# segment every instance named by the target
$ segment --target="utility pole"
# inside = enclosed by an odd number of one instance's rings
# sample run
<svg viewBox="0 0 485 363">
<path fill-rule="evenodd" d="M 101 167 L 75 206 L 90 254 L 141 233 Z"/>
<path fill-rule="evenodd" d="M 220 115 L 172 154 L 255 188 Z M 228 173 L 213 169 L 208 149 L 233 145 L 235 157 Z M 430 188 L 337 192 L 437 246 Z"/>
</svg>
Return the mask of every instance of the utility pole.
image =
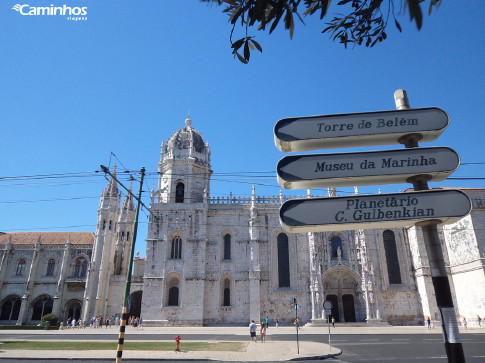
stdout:
<svg viewBox="0 0 485 363">
<path fill-rule="evenodd" d="M 116 363 L 121 363 L 123 349 L 126 324 L 128 317 L 128 308 L 127 310 L 128 301 L 131 285 L 131 278 L 133 266 L 133 262 L 136 239 L 140 206 L 142 204 L 141 199 L 142 187 L 145 173 L 145 169 L 143 166 L 140 171 L 140 182 L 138 196 L 134 198 L 137 200 L 137 206 L 135 216 L 129 259 L 129 264 L 126 281 L 122 312 L 117 350 Z M 105 166 L 101 165 L 101 169 L 108 174 L 119 184 L 131 194 L 132 194 L 115 176 L 111 174 Z"/>
<path fill-rule="evenodd" d="M 427 252 L 436 299 L 441 321 L 445 347 L 448 362 L 453 363 L 464 363 L 465 359 L 457 322 L 448 276 L 444 260 L 443 253 L 437 227 L 440 222 L 440 220 L 417 223 L 421 228 L 423 233 L 425 247 Z M 417 175 L 406 180 L 413 184 L 414 190 L 416 191 L 429 189 L 428 184 L 429 176 L 425 175 Z M 397 90 L 394 95 L 396 107 L 399 110 L 411 108 L 405 90 Z M 408 134 L 400 141 L 407 148 L 419 147 L 418 142 L 421 137 L 417 134 Z"/>
</svg>

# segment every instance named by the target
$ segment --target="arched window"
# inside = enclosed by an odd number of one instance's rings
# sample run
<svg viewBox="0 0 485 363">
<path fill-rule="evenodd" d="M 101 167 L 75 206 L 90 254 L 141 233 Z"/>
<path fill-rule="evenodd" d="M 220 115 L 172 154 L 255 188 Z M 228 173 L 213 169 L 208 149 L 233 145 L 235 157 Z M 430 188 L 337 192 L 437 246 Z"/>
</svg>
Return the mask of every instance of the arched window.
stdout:
<svg viewBox="0 0 485 363">
<path fill-rule="evenodd" d="M 86 277 L 87 273 L 87 269 L 88 263 L 86 259 L 82 258 L 78 258 L 76 261 L 74 271 L 73 277 Z"/>
<path fill-rule="evenodd" d="M 19 259 L 17 263 L 16 274 L 14 275 L 19 276 L 23 276 L 23 275 L 25 271 L 25 267 L 26 263 L 24 259 Z"/>
<path fill-rule="evenodd" d="M 230 281 L 227 277 L 224 281 L 223 296 L 223 306 L 230 306 Z"/>
<path fill-rule="evenodd" d="M 112 222 L 110 219 L 109 224 L 109 230 L 113 229 L 112 228 Z"/>
<path fill-rule="evenodd" d="M 231 259 L 231 236 L 230 234 L 226 234 L 224 237 L 224 260 Z"/>
<path fill-rule="evenodd" d="M 338 256 L 338 252 L 340 246 L 340 248 L 341 257 L 343 257 L 342 241 L 340 237 L 336 236 L 335 236 L 331 238 L 331 246 L 332 250 L 331 255 L 332 258 L 337 258 Z"/>
<path fill-rule="evenodd" d="M 103 220 L 102 229 L 105 230 L 106 226 L 106 220 Z"/>
<path fill-rule="evenodd" d="M 181 238 L 177 236 L 172 239 L 171 258 L 174 259 L 181 259 L 182 257 L 182 240 Z"/>
<path fill-rule="evenodd" d="M 389 282 L 391 284 L 402 284 L 399 262 L 396 245 L 395 236 L 394 232 L 390 230 L 385 230 L 383 233 L 383 237 L 387 266 Z"/>
<path fill-rule="evenodd" d="M 0 316 L 0 320 L 11 320 L 15 321 L 18 320 L 21 302 L 20 298 L 15 296 L 8 298 L 3 304 L 1 310 Z"/>
<path fill-rule="evenodd" d="M 280 233 L 277 238 L 277 245 L 278 265 L 278 269 L 279 287 L 290 287 L 290 282 L 289 261 L 289 257 L 288 238 L 286 234 Z"/>
<path fill-rule="evenodd" d="M 176 186 L 175 201 L 175 203 L 183 203 L 184 201 L 184 185 L 182 182 L 178 182 Z"/>
<path fill-rule="evenodd" d="M 176 278 L 171 278 L 170 281 L 168 288 L 168 306 L 178 306 L 179 304 L 179 280 Z"/>
<path fill-rule="evenodd" d="M 120 240 L 123 241 L 124 241 L 125 233 L 123 232 L 121 232 Z"/>
<path fill-rule="evenodd" d="M 32 320 L 41 320 L 42 316 L 49 314 L 52 312 L 53 304 L 53 299 L 47 296 L 44 297 L 39 299 L 34 303 L 33 307 Z"/>
<path fill-rule="evenodd" d="M 84 259 L 81 266 L 81 276 L 79 277 L 86 277 L 87 273 L 87 268 L 88 264 L 87 260 Z"/>
<path fill-rule="evenodd" d="M 55 264 L 55 260 L 53 259 L 49 259 L 47 265 L 46 277 L 47 276 L 54 276 Z"/>
</svg>

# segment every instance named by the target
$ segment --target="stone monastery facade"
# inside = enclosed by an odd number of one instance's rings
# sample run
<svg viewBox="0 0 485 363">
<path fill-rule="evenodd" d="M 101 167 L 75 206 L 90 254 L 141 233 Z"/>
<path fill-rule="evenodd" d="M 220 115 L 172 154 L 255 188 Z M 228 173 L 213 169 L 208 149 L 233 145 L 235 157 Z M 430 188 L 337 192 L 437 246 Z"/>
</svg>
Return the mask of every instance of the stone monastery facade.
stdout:
<svg viewBox="0 0 485 363">
<path fill-rule="evenodd" d="M 247 324 L 249 320 L 261 321 L 265 318 L 291 324 L 295 316 L 294 298 L 299 305 L 298 316 L 304 323 L 321 321 L 323 301 L 330 300 L 333 305 L 332 314 L 338 322 L 386 322 L 392 324 L 422 324 L 426 316 L 439 319 L 423 237 L 419 227 L 291 234 L 284 231 L 279 222 L 279 208 L 286 196 L 261 197 L 256 195 L 254 186 L 250 197 L 213 198 L 210 193 L 211 167 L 209 146 L 187 118 L 186 124 L 162 144 L 157 188 L 151 191 L 150 210 L 152 214 L 148 228 L 146 259 L 135 258 L 131 292 L 130 315 L 143 317 L 144 323 L 154 325 L 175 324 L 188 325 Z M 116 182 L 112 179 L 101 195 L 96 232 L 0 233 L 0 324 L 38 324 L 42 315 L 53 312 L 65 321 L 70 317 L 87 320 L 92 316 L 113 317 L 120 316 L 125 285 L 135 210 L 132 198 L 128 196 L 122 201 Z M 485 316 L 485 189 L 462 189 L 473 201 L 472 213 L 455 224 L 439 228 L 457 315 L 460 322 L 465 316 L 470 326 L 477 323 L 477 315 Z"/>
</svg>

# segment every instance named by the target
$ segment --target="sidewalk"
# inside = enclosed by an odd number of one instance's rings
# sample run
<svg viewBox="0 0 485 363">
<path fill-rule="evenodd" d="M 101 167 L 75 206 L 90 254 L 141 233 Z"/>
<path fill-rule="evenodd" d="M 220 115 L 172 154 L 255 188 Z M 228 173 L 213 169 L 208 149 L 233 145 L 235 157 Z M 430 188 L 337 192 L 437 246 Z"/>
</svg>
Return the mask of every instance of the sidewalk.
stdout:
<svg viewBox="0 0 485 363">
<path fill-rule="evenodd" d="M 329 345 L 324 343 L 299 341 L 299 355 L 297 349 L 295 327 L 273 327 L 268 330 L 266 343 L 256 342 L 250 342 L 249 331 L 248 327 L 148 327 L 141 331 L 128 326 L 124 341 L 130 341 L 130 336 L 137 335 L 159 334 L 182 335 L 182 340 L 180 346 L 181 352 L 169 351 L 123 351 L 123 359 L 186 360 L 192 360 L 197 361 L 206 360 L 247 361 L 281 361 L 331 357 L 340 354 L 340 350 L 334 347 L 330 350 Z M 97 350 L 93 351 L 32 350 L 0 350 L 0 360 L 4 358 L 71 359 L 75 358 L 92 359 L 115 359 L 116 351 Z M 229 340 L 217 338 L 217 336 L 232 337 L 238 337 L 233 341 L 241 341 L 240 336 L 247 337 L 247 342 L 243 342 L 243 350 L 239 352 L 195 351 L 184 351 L 184 336 L 187 334 L 209 335 L 205 340 L 202 336 L 198 341 L 216 342 Z M 82 336 L 88 334 L 116 334 L 113 340 L 117 341 L 118 328 L 114 327 L 110 329 L 101 328 L 97 329 L 73 329 L 58 331 L 1 330 L 0 334 L 10 337 L 2 340 L 25 340 L 25 334 L 62 336 L 65 340 L 66 336 L 72 336 L 72 340 L 85 340 Z M 309 334 L 322 334 L 322 328 L 307 328 Z M 274 335 L 283 336 L 283 340 L 271 340 Z M 301 328 L 299 335 L 305 335 L 305 328 Z M 322 341 L 326 341 L 328 335 L 322 338 Z"/>
</svg>

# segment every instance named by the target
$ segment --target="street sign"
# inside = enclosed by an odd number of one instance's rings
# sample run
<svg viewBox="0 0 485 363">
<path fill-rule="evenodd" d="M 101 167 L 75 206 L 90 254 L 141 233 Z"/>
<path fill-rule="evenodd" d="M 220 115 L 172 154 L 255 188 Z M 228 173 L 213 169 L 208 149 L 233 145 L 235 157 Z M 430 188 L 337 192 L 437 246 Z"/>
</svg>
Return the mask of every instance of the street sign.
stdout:
<svg viewBox="0 0 485 363">
<path fill-rule="evenodd" d="M 275 143 L 278 149 L 285 152 L 290 152 L 323 149 L 398 144 L 401 136 L 412 134 L 421 134 L 421 142 L 435 141 L 449 124 L 448 114 L 440 108 L 431 107 L 399 110 L 314 116 L 281 119 L 276 124 L 274 128 Z"/>
<path fill-rule="evenodd" d="M 458 190 L 432 190 L 412 192 L 370 195 L 360 195 L 326 198 L 295 199 L 285 202 L 280 209 L 280 221 L 284 229 L 290 232 L 310 232 L 337 231 L 357 229 L 390 228 L 410 226 L 418 222 L 437 220 L 444 224 L 448 224 L 456 222 L 471 211 L 471 201 L 466 194 Z"/>
<path fill-rule="evenodd" d="M 332 309 L 332 305 L 331 301 L 327 300 L 326 300 L 323 305 L 324 309 L 329 310 L 331 310 Z"/>
<path fill-rule="evenodd" d="M 287 189 L 297 189 L 373 185 L 382 184 L 405 183 L 410 177 L 418 175 L 429 175 L 429 181 L 443 181 L 458 168 L 460 161 L 458 154 L 452 148 L 442 147 L 431 147 L 429 148 L 415 148 L 365 152 L 300 155 L 286 156 L 277 163 L 277 179 L 280 185 Z"/>
<path fill-rule="evenodd" d="M 294 304 L 294 309 L 297 310 L 299 309 L 299 304 Z"/>
</svg>

